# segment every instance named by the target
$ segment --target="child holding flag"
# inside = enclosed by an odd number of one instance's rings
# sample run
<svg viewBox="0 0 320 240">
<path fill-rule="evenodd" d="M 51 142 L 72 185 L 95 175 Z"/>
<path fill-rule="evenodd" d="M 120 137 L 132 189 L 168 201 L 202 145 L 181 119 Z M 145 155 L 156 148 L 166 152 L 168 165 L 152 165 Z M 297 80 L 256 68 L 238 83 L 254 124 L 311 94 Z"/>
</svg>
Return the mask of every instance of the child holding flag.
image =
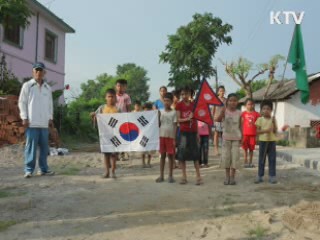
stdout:
<svg viewBox="0 0 320 240">
<path fill-rule="evenodd" d="M 107 103 L 102 105 L 94 112 L 90 113 L 91 116 L 94 121 L 95 123 L 96 121 L 96 114 L 107 114 L 116 113 L 120 112 L 116 105 L 116 93 L 114 89 L 107 89 L 105 97 L 106 102 Z M 110 167 L 111 165 L 112 177 L 112 178 L 116 178 L 115 172 L 116 166 L 116 161 L 118 157 L 118 153 L 114 153 L 106 152 L 108 153 L 104 153 L 104 159 L 105 173 L 101 176 L 104 178 L 109 178 L 110 176 Z"/>
<path fill-rule="evenodd" d="M 196 185 L 200 185 L 204 183 L 203 182 L 200 175 L 199 158 L 199 150 L 197 138 L 197 121 L 193 119 L 193 115 L 194 103 L 190 99 L 192 91 L 189 87 L 184 87 L 181 91 L 181 95 L 182 101 L 178 102 L 176 108 L 178 121 L 180 124 L 180 141 L 178 149 L 178 160 L 180 161 L 180 165 L 182 170 L 182 179 L 180 184 L 187 184 L 186 167 L 186 161 L 193 161 L 196 172 Z"/>
<path fill-rule="evenodd" d="M 259 183 L 263 182 L 264 170 L 266 158 L 268 154 L 269 172 L 269 183 L 273 184 L 277 183 L 276 176 L 276 143 L 277 139 L 276 135 L 277 131 L 277 124 L 275 118 L 271 116 L 272 110 L 273 110 L 273 106 L 272 102 L 268 100 L 264 100 L 261 104 L 261 111 L 263 116 L 258 118 L 256 122 L 257 130 L 258 135 L 259 133 L 259 159 L 258 172 L 258 176 L 255 183 L 259 184 Z"/>
<path fill-rule="evenodd" d="M 249 98 L 245 100 L 245 103 L 246 111 L 242 112 L 241 117 L 243 132 L 242 147 L 244 151 L 244 163 L 245 161 L 244 167 L 247 168 L 253 168 L 254 166 L 252 163 L 253 156 L 253 152 L 255 148 L 256 142 L 256 124 L 255 126 L 256 121 L 260 116 L 260 114 L 254 110 L 254 103 L 253 99 Z M 248 161 L 248 149 L 249 151 L 249 164 Z"/>
</svg>

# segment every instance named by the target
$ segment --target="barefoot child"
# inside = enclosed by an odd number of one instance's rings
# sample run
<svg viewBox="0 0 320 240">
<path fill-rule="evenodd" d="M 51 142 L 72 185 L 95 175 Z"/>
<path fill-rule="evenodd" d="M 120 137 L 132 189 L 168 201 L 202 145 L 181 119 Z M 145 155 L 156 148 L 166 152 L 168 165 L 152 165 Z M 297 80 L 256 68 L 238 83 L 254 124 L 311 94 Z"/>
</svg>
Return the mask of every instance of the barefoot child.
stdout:
<svg viewBox="0 0 320 240">
<path fill-rule="evenodd" d="M 173 177 L 174 158 L 175 154 L 175 142 L 177 123 L 177 118 L 176 111 L 171 109 L 171 107 L 173 100 L 173 95 L 170 93 L 166 93 L 164 97 L 164 110 L 160 111 L 160 152 L 161 156 L 160 161 L 160 176 L 155 181 L 159 183 L 164 181 L 164 172 L 165 162 L 166 156 L 168 156 L 169 162 L 169 170 L 168 183 L 174 183 L 175 181 Z"/>
<path fill-rule="evenodd" d="M 238 102 L 238 98 L 236 94 L 232 93 L 228 95 L 226 102 L 226 110 L 222 112 L 221 116 L 224 118 L 223 147 L 222 145 L 222 167 L 225 168 L 226 176 L 224 183 L 226 185 L 236 185 L 235 177 L 236 169 L 240 168 L 239 167 L 240 157 L 240 152 L 239 147 L 241 139 L 242 134 L 241 133 L 241 111 L 237 109 Z M 221 118 L 219 116 L 219 121 Z"/>
<path fill-rule="evenodd" d="M 258 118 L 261 117 L 259 113 L 255 111 L 254 107 L 254 103 L 253 99 L 249 98 L 245 100 L 245 103 L 246 111 L 242 112 L 241 119 L 243 128 L 242 130 L 243 132 L 242 147 L 244 151 L 244 167 L 247 168 L 253 168 L 254 166 L 252 163 L 253 153 L 256 143 L 256 127 L 255 123 Z M 248 160 L 248 150 L 249 152 L 249 163 Z"/>
<path fill-rule="evenodd" d="M 255 182 L 256 184 L 263 182 L 264 171 L 265 165 L 266 157 L 268 154 L 269 172 L 269 182 L 273 184 L 277 183 L 276 176 L 276 145 L 277 137 L 276 139 L 277 128 L 277 124 L 275 118 L 271 116 L 272 111 L 273 109 L 273 105 L 271 101 L 266 100 L 261 103 L 261 111 L 263 116 L 258 118 L 256 122 L 257 129 L 257 133 L 259 136 L 259 159 L 258 172 L 258 176 Z"/>
<path fill-rule="evenodd" d="M 144 151 L 146 152 L 142 152 L 142 167 L 145 168 L 151 168 L 151 162 L 152 156 L 154 152 L 152 151 Z M 151 103 L 148 102 L 144 104 L 143 109 L 144 111 L 148 111 L 152 110 L 152 103 Z M 146 157 L 147 159 L 147 165 L 146 162 Z"/>
<path fill-rule="evenodd" d="M 213 112 L 212 112 L 214 120 L 214 137 L 213 141 L 214 145 L 214 155 L 217 156 L 219 155 L 219 141 L 222 134 L 223 130 L 222 120 L 218 119 L 221 114 L 225 109 L 226 99 L 224 96 L 225 94 L 225 90 L 224 86 L 219 86 L 218 89 L 218 93 L 217 93 L 220 100 L 223 102 L 224 106 L 214 106 L 213 108 Z"/>
<path fill-rule="evenodd" d="M 200 175 L 199 162 L 199 150 L 197 138 L 197 121 L 193 119 L 193 113 L 194 103 L 190 101 L 191 92 L 192 92 L 190 88 L 186 87 L 181 90 L 181 95 L 182 101 L 178 102 L 176 108 L 178 121 L 180 124 L 180 141 L 178 149 L 178 161 L 179 159 L 183 175 L 180 184 L 187 184 L 186 167 L 186 161 L 193 161 L 196 172 L 196 185 L 200 185 L 203 183 Z"/>
<path fill-rule="evenodd" d="M 96 123 L 96 114 L 106 114 L 117 113 L 121 111 L 116 107 L 116 93 L 114 89 L 107 89 L 105 97 L 106 103 L 107 104 L 102 105 L 94 112 L 90 113 L 90 114 L 92 118 Z M 115 172 L 116 166 L 116 162 L 118 155 L 117 153 L 113 153 L 107 152 L 108 153 L 104 153 L 104 159 L 105 173 L 101 176 L 104 178 L 109 178 L 110 176 L 110 167 L 111 165 L 112 177 L 112 178 L 116 178 Z M 111 163 L 112 160 L 112 165 Z"/>
</svg>

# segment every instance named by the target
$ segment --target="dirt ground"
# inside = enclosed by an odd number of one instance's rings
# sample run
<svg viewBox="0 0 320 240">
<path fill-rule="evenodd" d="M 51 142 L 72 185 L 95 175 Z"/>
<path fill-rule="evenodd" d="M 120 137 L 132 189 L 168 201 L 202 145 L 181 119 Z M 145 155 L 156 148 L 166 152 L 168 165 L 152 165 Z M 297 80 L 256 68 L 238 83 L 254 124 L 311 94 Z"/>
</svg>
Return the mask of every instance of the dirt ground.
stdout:
<svg viewBox="0 0 320 240">
<path fill-rule="evenodd" d="M 140 159 L 119 162 L 117 171 L 118 179 L 102 179 L 102 162 L 100 153 L 78 152 L 65 156 L 49 157 L 49 166 L 58 173 L 52 177 L 34 177 L 30 179 L 23 179 L 23 166 L 22 145 L 0 148 L 0 240 L 22 239 L 27 240 L 49 239 L 54 240 L 63 239 L 78 240 L 82 239 L 97 240 L 117 239 L 126 240 L 142 240 L 159 239 L 163 240 L 212 239 L 281 239 L 285 240 L 320 239 L 320 173 L 278 160 L 278 184 L 272 185 L 267 182 L 257 185 L 253 184 L 257 169 L 240 169 L 237 176 L 238 185 L 234 186 L 223 186 L 224 170 L 219 168 L 219 158 L 211 156 L 209 160 L 210 167 L 201 171 L 205 185 L 195 186 L 195 175 L 192 165 L 188 165 L 188 185 L 182 185 L 178 183 L 154 183 L 159 173 L 159 162 L 155 156 L 152 162 L 152 168 L 142 168 Z M 177 181 L 181 176 L 180 170 L 175 170 L 174 175 Z"/>
</svg>

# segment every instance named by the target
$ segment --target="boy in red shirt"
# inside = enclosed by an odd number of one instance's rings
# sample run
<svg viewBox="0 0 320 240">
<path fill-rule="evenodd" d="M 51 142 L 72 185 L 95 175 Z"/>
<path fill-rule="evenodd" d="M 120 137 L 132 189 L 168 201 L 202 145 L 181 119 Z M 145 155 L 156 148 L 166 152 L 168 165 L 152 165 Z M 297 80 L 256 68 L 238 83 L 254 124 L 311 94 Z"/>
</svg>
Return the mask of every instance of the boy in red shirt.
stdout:
<svg viewBox="0 0 320 240">
<path fill-rule="evenodd" d="M 244 167 L 247 168 L 253 168 L 254 166 L 252 163 L 253 153 L 256 143 L 256 135 L 257 135 L 255 122 L 260 116 L 260 114 L 254 110 L 254 103 L 253 99 L 249 98 L 245 100 L 245 103 L 246 111 L 243 112 L 241 116 L 243 131 L 242 147 L 244 150 L 244 156 L 245 162 Z M 248 149 L 249 151 L 249 164 L 248 161 Z"/>
</svg>

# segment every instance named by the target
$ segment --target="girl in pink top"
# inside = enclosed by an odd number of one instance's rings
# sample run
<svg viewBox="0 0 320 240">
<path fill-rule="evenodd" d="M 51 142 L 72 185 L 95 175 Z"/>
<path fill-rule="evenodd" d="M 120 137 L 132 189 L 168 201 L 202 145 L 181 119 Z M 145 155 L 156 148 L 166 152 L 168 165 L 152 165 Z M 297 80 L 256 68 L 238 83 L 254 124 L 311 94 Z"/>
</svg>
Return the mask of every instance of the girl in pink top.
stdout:
<svg viewBox="0 0 320 240">
<path fill-rule="evenodd" d="M 209 128 L 208 124 L 204 123 L 205 122 L 198 121 L 198 133 L 200 140 L 200 158 L 199 162 L 201 167 L 205 167 L 205 168 L 209 167 L 208 164 L 208 159 L 209 141 Z"/>
</svg>

